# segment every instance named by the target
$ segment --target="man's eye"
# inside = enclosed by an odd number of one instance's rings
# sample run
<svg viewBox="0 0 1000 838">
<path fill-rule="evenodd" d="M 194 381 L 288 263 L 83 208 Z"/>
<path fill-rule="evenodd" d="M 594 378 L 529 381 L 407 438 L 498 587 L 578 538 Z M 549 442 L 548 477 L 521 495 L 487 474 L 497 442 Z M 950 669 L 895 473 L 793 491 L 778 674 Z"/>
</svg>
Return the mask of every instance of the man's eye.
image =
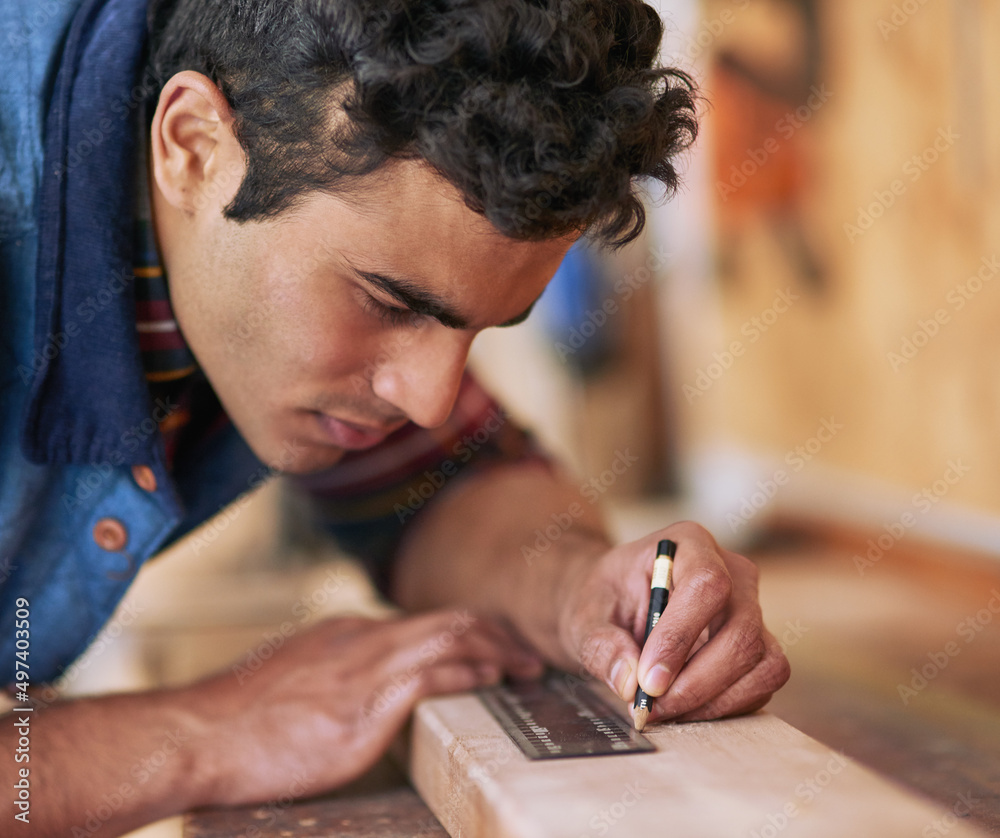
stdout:
<svg viewBox="0 0 1000 838">
<path fill-rule="evenodd" d="M 411 324 L 420 316 L 406 308 L 391 307 L 366 294 L 362 305 L 364 310 L 387 324 L 395 326 L 402 326 Z"/>
</svg>

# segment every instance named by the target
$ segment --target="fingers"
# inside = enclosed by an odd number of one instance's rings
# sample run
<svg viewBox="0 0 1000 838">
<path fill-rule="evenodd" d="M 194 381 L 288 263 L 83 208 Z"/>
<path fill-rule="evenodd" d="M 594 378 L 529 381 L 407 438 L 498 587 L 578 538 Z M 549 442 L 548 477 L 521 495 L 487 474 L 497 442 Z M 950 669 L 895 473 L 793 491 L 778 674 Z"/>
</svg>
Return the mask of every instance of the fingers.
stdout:
<svg viewBox="0 0 1000 838">
<path fill-rule="evenodd" d="M 378 686 L 367 698 L 358 717 L 358 726 L 374 750 L 381 750 L 388 745 L 409 716 L 417 702 L 426 697 L 470 690 L 497 683 L 505 672 L 522 677 L 538 677 L 544 667 L 537 655 L 526 650 L 522 642 L 496 620 L 461 610 L 453 612 L 438 612 L 371 624 L 368 637 L 387 653 L 380 660 L 364 655 L 364 664 Z"/>
<path fill-rule="evenodd" d="M 402 621 L 397 628 L 397 644 L 389 665 L 396 667 L 430 666 L 439 662 L 463 661 L 471 663 L 490 664 L 516 677 L 527 678 L 541 674 L 542 660 L 508 630 L 492 618 L 471 614 L 468 610 L 441 614 L 438 619 L 430 618 L 424 624 Z M 418 628 L 424 630 L 423 641 L 419 639 Z"/>
<path fill-rule="evenodd" d="M 667 715 L 675 715 L 693 709 L 717 695 L 755 667 L 765 655 L 762 620 L 757 602 L 756 569 L 746 560 L 733 554 L 733 571 L 736 577 L 731 579 L 728 599 L 721 603 L 711 602 L 712 614 L 700 613 L 692 626 L 675 626 L 675 622 L 685 619 L 682 614 L 671 615 L 670 606 L 657 628 L 664 626 L 665 640 L 651 652 L 671 643 L 687 644 L 688 632 L 711 622 L 712 637 L 689 660 L 681 662 L 682 671 L 672 670 L 674 674 L 665 690 L 662 682 L 656 682 L 655 672 L 647 679 L 653 691 L 651 695 L 662 696 L 660 703 Z M 681 641 L 673 641 L 673 632 L 682 637 Z M 746 562 L 748 567 L 743 568 L 739 562 Z"/>
<path fill-rule="evenodd" d="M 528 650 L 520 640 L 495 620 L 463 611 L 443 612 L 392 622 L 385 629 L 392 646 L 384 661 L 384 672 L 422 670 L 440 663 L 464 662 L 472 665 L 487 666 L 520 678 L 538 677 L 544 667 L 539 656 Z"/>
<path fill-rule="evenodd" d="M 709 622 L 711 637 L 687 662 L 654 704 L 653 718 L 704 719 L 749 712 L 766 704 L 770 697 L 789 678 L 789 667 L 778 643 L 764 628 L 758 599 L 756 566 L 742 556 L 722 551 L 732 582 L 730 598 Z"/>
<path fill-rule="evenodd" d="M 595 573 L 583 584 L 564 610 L 560 621 L 559 636 L 568 659 L 579 664 L 581 673 L 589 673 L 605 683 L 624 700 L 631 700 L 635 694 L 640 649 L 633 634 L 628 629 L 638 618 L 638 603 L 645 597 L 648 603 L 649 579 L 628 573 L 629 565 L 617 551 L 612 551 L 602 570 Z"/>
<path fill-rule="evenodd" d="M 507 674 L 515 678 L 535 678 L 541 675 L 545 667 L 544 660 L 540 653 L 511 628 L 508 623 L 494 618 L 486 617 L 477 622 L 477 627 L 487 636 L 493 638 L 509 658 L 504 662 Z"/>
<path fill-rule="evenodd" d="M 711 700 L 678 715 L 673 713 L 671 708 L 654 707 L 654 715 L 661 712 L 664 718 L 673 715 L 675 721 L 683 722 L 713 719 L 753 712 L 765 706 L 776 691 L 785 684 L 790 676 L 790 666 L 777 641 L 770 633 L 764 632 L 766 650 L 761 660 L 752 670 Z"/>
<path fill-rule="evenodd" d="M 288 640 L 261 665 L 244 675 L 221 674 L 197 687 L 202 693 L 214 686 L 216 699 L 211 705 L 206 723 L 227 744 L 217 770 L 232 788 L 232 802 L 244 802 L 277 794 L 285 775 L 278 765 L 263 765 L 253 757 L 282 741 L 291 761 L 308 769 L 318 788 L 331 788 L 357 777 L 373 764 L 402 728 L 417 702 L 424 697 L 472 689 L 497 682 L 505 671 L 540 671 L 540 661 L 524 651 L 522 642 L 494 620 L 458 610 L 384 621 L 334 617 Z M 240 747 L 228 748 L 230 742 L 240 742 Z"/>
<path fill-rule="evenodd" d="M 704 533 L 705 537 L 698 539 L 685 539 L 678 551 L 678 559 L 674 567 L 674 584 L 665 612 L 644 644 L 638 667 L 638 683 L 651 696 L 662 696 L 677 678 L 704 629 L 718 623 L 719 619 L 732 604 L 734 592 L 738 588 L 711 537 Z M 756 604 L 755 585 L 752 601 Z"/>
</svg>

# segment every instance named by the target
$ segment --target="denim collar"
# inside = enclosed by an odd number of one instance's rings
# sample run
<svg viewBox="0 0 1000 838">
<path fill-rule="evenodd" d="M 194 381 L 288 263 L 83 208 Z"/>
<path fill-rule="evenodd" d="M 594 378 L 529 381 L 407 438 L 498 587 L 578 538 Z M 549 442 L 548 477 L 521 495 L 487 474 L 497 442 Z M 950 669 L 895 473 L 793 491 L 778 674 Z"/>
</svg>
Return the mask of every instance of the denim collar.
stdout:
<svg viewBox="0 0 1000 838">
<path fill-rule="evenodd" d="M 135 326 L 135 306 L 132 282 L 133 179 L 140 105 L 155 84 L 148 70 L 143 73 L 146 41 L 146 0 L 86 0 L 76 15 L 67 36 L 49 108 L 45 136 L 45 159 L 38 206 L 39 249 L 36 281 L 35 358 L 42 363 L 31 388 L 22 435 L 24 455 L 34 463 L 154 463 L 163 467 L 163 445 L 159 434 L 135 434 L 156 412 L 144 377 Z"/>
</svg>

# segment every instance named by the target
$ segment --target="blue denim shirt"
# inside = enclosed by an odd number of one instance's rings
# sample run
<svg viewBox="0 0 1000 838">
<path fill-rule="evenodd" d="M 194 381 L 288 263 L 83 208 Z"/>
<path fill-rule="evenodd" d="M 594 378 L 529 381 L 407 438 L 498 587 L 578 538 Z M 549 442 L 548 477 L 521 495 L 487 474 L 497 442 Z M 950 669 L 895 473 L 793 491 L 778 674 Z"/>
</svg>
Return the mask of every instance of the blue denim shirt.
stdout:
<svg viewBox="0 0 1000 838">
<path fill-rule="evenodd" d="M 49 0 L 40 4 L 0 0 L 0 245 L 0 685 L 14 682 L 14 617 L 19 597 L 30 602 L 30 682 L 37 683 L 57 677 L 87 646 L 111 614 L 146 558 L 269 476 L 269 470 L 256 459 L 234 429 L 226 430 L 183 477 L 169 474 L 156 421 L 171 406 L 152 403 L 142 370 L 136 332 L 131 280 L 132 178 L 139 106 L 151 81 L 144 74 L 146 0 Z M 149 468 L 157 480 L 139 479 L 136 467 Z"/>
</svg>

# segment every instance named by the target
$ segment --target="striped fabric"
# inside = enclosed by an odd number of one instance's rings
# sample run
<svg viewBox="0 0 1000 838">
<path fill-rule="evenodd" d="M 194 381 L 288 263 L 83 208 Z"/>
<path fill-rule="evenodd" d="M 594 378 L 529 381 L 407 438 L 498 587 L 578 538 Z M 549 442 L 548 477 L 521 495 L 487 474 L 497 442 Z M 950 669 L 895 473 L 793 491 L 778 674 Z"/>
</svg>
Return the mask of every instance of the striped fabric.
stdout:
<svg viewBox="0 0 1000 838">
<path fill-rule="evenodd" d="M 147 219 L 137 217 L 133 265 L 136 306 L 136 322 L 143 364 L 147 380 L 154 383 L 170 382 L 185 378 L 197 370 L 197 365 L 181 334 L 171 308 L 167 283 L 158 255 L 151 222 Z"/>
<path fill-rule="evenodd" d="M 138 154 L 140 167 L 137 173 L 136 205 L 133 232 L 133 268 L 136 323 L 143 367 L 153 403 L 179 405 L 158 423 L 164 439 L 168 465 L 174 462 L 181 433 L 190 424 L 192 391 L 195 380 L 201 376 L 198 366 L 180 331 L 171 307 L 167 282 L 158 253 L 149 197 L 144 154 Z"/>
</svg>

